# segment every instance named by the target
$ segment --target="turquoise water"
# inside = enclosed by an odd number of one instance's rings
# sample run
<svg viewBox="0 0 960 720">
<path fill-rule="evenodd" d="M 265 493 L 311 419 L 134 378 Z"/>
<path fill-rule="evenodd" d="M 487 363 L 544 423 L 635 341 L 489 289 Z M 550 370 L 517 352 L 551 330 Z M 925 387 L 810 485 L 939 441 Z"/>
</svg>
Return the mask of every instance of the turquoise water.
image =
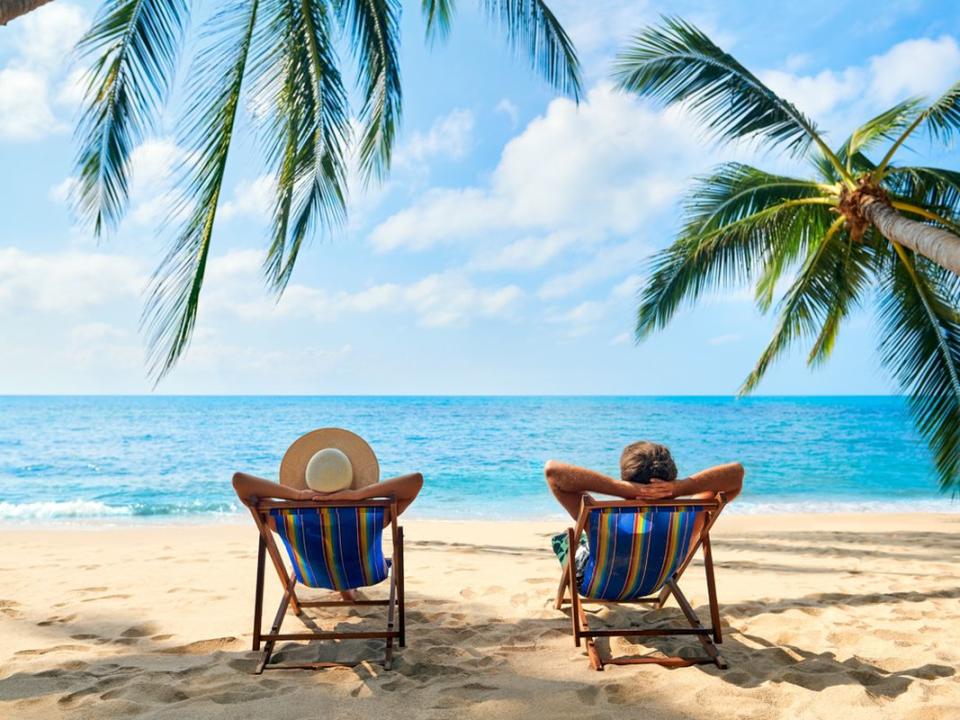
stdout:
<svg viewBox="0 0 960 720">
<path fill-rule="evenodd" d="M 413 471 L 423 472 L 427 485 L 410 514 L 423 517 L 536 518 L 561 517 L 542 480 L 542 465 L 554 457 L 615 474 L 621 446 L 638 439 L 655 439 L 672 447 L 681 475 L 724 461 L 739 460 L 747 469 L 746 489 L 734 508 L 742 512 L 783 511 L 957 510 L 959 505 L 937 491 L 936 477 L 923 442 L 917 437 L 901 398 L 810 398 L 426 397 L 7 397 L 0 399 L 0 520 L 62 521 L 93 517 L 109 520 L 234 517 L 241 511 L 233 497 L 229 479 L 236 469 L 274 478 L 284 450 L 297 436 L 312 428 L 333 425 L 349 428 L 366 437 L 378 455 L 384 476 Z"/>
</svg>

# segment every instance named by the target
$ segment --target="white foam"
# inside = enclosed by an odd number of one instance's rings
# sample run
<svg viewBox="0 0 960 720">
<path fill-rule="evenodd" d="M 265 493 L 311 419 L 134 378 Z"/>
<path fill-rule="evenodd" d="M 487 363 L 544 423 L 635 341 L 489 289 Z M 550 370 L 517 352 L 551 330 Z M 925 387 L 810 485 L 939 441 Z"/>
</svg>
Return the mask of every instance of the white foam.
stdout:
<svg viewBox="0 0 960 720">
<path fill-rule="evenodd" d="M 758 515 L 799 513 L 806 514 L 815 513 L 850 514 L 927 512 L 938 513 L 960 513 L 960 504 L 947 497 L 937 500 L 910 499 L 894 500 L 847 500 L 839 501 L 817 500 L 807 500 L 745 501 L 741 498 L 731 504 L 725 512 L 736 514 Z"/>
<path fill-rule="evenodd" d="M 52 519 L 60 518 L 105 517 L 128 516 L 133 514 L 133 509 L 127 506 L 111 506 L 98 501 L 75 500 L 56 502 L 33 502 L 20 504 L 5 502 L 0 502 L 0 520 Z"/>
</svg>

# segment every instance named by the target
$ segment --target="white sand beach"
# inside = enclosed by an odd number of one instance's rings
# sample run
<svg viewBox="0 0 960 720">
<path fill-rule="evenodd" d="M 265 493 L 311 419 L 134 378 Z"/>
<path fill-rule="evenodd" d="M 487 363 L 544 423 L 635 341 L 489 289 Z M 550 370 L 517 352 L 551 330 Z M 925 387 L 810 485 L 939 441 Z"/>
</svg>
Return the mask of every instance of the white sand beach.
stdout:
<svg viewBox="0 0 960 720">
<path fill-rule="evenodd" d="M 648 665 L 590 670 L 583 649 L 573 647 L 567 615 L 552 608 L 559 568 L 548 547 L 554 523 L 405 521 L 408 606 L 408 646 L 398 652 L 393 671 L 382 671 L 380 643 L 318 644 L 281 650 L 278 660 L 370 658 L 371 662 L 324 671 L 272 670 L 256 677 L 250 649 L 256 538 L 253 525 L 239 525 L 40 530 L 8 527 L 0 531 L 0 716 L 12 718 L 459 718 L 752 718 L 811 718 L 945 720 L 960 717 L 960 515 L 919 513 L 901 515 L 727 516 L 716 525 L 714 546 L 728 671 L 709 666 L 669 669 Z M 614 653 L 699 650 L 693 639 L 653 640 L 648 646 L 617 638 Z M 612 610 L 617 620 L 665 624 L 677 620 L 679 611 L 673 602 L 661 611 Z M 701 612 L 706 602 L 702 571 L 697 563 L 681 585 Z M 377 614 L 365 608 L 342 620 L 321 609 L 307 612 L 326 628 Z M 280 593 L 270 575 L 265 614 L 271 616 Z M 283 629 L 295 629 L 301 621 L 289 614 Z"/>
</svg>

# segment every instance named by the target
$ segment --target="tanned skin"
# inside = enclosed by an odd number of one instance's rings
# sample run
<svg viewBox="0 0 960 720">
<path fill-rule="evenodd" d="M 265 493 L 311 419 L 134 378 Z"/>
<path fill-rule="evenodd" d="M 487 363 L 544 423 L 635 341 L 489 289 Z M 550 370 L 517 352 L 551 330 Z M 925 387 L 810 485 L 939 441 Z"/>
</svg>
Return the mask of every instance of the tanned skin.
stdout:
<svg viewBox="0 0 960 720">
<path fill-rule="evenodd" d="M 261 478 L 237 471 L 233 477 L 232 484 L 237 494 L 243 502 L 252 497 L 295 500 L 336 501 L 354 502 L 376 498 L 381 498 L 392 495 L 395 499 L 399 516 L 412 503 L 422 488 L 423 478 L 419 472 L 393 478 L 358 489 L 350 489 L 327 493 L 318 492 L 310 489 L 295 489 Z M 353 602 L 356 598 L 354 589 L 340 592 L 342 599 Z M 388 510 L 384 515 L 384 528 L 392 521 Z M 271 529 L 274 529 L 272 517 L 269 521 Z"/>
<path fill-rule="evenodd" d="M 591 493 L 598 493 L 626 499 L 657 500 L 687 497 L 698 499 L 712 498 L 719 492 L 725 493 L 729 503 L 741 492 L 745 469 L 738 463 L 730 463 L 709 468 L 694 474 L 687 478 L 670 481 L 653 478 L 649 484 L 633 483 L 610 477 L 596 471 L 549 459 L 544 468 L 547 483 L 552 493 L 573 519 L 578 519 L 582 497 Z"/>
<path fill-rule="evenodd" d="M 354 502 L 368 499 L 381 498 L 393 495 L 396 500 L 398 515 L 403 513 L 416 498 L 423 485 L 423 476 L 419 472 L 403 475 L 357 489 L 350 489 L 327 493 L 319 492 L 309 489 L 295 489 L 261 478 L 237 471 L 233 477 L 233 486 L 238 496 L 243 500 L 252 497 L 296 500 L 341 501 Z M 386 512 L 384 519 L 384 527 L 390 524 L 391 519 Z"/>
</svg>

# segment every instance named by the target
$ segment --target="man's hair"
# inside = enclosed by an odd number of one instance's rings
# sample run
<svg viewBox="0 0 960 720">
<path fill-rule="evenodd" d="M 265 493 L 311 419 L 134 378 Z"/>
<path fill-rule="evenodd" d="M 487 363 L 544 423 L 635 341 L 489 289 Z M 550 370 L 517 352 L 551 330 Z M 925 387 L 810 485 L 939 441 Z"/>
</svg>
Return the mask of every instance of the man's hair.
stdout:
<svg viewBox="0 0 960 720">
<path fill-rule="evenodd" d="M 676 480 L 677 474 L 677 469 L 669 449 L 663 445 L 647 441 L 639 441 L 626 446 L 622 453 L 620 463 L 622 480 L 635 483 L 646 484 L 654 478 L 670 481 Z"/>
</svg>

